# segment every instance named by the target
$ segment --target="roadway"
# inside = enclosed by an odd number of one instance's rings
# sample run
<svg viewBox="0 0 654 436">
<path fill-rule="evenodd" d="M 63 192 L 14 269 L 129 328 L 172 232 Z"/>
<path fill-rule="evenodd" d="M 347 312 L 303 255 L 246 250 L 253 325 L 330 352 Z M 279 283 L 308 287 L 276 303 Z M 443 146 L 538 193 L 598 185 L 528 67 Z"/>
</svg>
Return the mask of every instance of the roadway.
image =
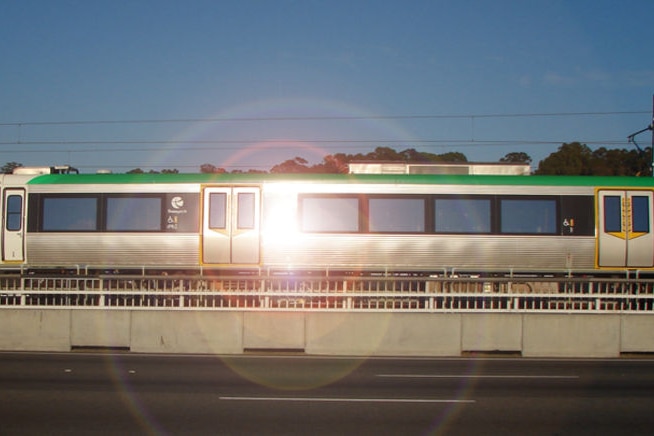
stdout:
<svg viewBox="0 0 654 436">
<path fill-rule="evenodd" d="M 204 356 L 141 355 L 128 353 L 0 353 L 0 435 L 73 434 L 134 434 L 175 435 L 230 434 L 316 435 L 337 434 L 419 435 L 434 434 L 541 434 L 546 435 L 651 434 L 654 424 L 654 359 L 571 360 L 511 358 L 376 358 L 364 359 L 282 355 Z"/>
</svg>

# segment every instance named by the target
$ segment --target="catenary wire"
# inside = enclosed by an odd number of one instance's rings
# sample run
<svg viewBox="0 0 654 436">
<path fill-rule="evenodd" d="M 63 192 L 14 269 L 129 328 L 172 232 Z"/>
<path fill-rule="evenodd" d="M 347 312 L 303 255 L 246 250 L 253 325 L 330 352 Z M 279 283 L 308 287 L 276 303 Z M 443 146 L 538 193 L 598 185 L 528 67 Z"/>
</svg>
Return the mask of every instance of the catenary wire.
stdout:
<svg viewBox="0 0 654 436">
<path fill-rule="evenodd" d="M 367 120 L 399 120 L 422 119 L 462 119 L 485 118 L 513 118 L 546 117 L 587 116 L 605 116 L 650 114 L 649 111 L 601 111 L 597 112 L 555 112 L 533 113 L 459 114 L 436 114 L 392 115 L 346 116 L 288 116 L 266 117 L 225 117 L 203 118 L 180 118 L 158 119 L 112 120 L 85 120 L 51 121 L 34 121 L 0 122 L 0 126 L 17 126 L 72 125 L 115 124 L 155 124 L 178 123 L 242 122 L 287 121 L 316 121 Z"/>
<path fill-rule="evenodd" d="M 610 112 L 561 112 L 539 113 L 411 115 L 331 116 L 232 117 L 119 120 L 83 120 L 0 122 L 0 127 L 16 127 L 18 139 L 0 141 L 0 147 L 9 146 L 21 146 L 21 149 L 1 149 L 5 153 L 66 153 L 71 154 L 113 152 L 147 152 L 167 150 L 198 151 L 225 151 L 241 149 L 243 144 L 257 144 L 263 148 L 279 150 L 286 149 L 298 149 L 309 142 L 315 145 L 326 144 L 337 144 L 340 150 L 369 149 L 370 145 L 391 145 L 395 147 L 423 149 L 427 147 L 455 147 L 542 146 L 561 144 L 570 141 L 534 140 L 514 140 L 448 139 L 324 139 L 317 138 L 297 139 L 255 139 L 197 140 L 88 140 L 22 140 L 24 129 L 31 126 L 115 125 L 183 123 L 257 122 L 296 121 L 384 120 L 470 119 L 474 124 L 474 119 L 510 118 L 616 116 L 649 114 L 649 111 L 614 111 Z M 629 147 L 629 141 L 608 140 L 576 141 L 589 145 L 616 146 Z M 36 146 L 48 146 L 48 149 L 32 148 Z M 123 146 L 98 148 L 97 146 Z M 257 164 L 248 166 L 256 169 Z M 53 149 L 67 146 L 67 149 Z M 94 146 L 88 149 L 78 149 L 80 148 Z M 178 165 L 181 169 L 186 166 Z"/>
</svg>

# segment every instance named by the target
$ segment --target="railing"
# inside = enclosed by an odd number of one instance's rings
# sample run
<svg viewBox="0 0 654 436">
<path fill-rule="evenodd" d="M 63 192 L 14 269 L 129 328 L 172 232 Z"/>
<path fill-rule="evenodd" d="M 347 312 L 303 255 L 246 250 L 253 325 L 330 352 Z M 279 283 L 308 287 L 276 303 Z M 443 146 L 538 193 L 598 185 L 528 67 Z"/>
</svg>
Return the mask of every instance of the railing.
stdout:
<svg viewBox="0 0 654 436">
<path fill-rule="evenodd" d="M 654 313 L 654 279 L 545 278 L 380 277 L 276 276 L 234 276 L 230 277 L 141 275 L 88 277 L 72 275 L 55 277 L 17 276 L 0 276 L 0 308 L 133 309 L 145 310 L 174 309 L 178 310 L 343 311 L 467 312 L 508 312 L 515 313 L 538 312 L 595 313 Z"/>
</svg>

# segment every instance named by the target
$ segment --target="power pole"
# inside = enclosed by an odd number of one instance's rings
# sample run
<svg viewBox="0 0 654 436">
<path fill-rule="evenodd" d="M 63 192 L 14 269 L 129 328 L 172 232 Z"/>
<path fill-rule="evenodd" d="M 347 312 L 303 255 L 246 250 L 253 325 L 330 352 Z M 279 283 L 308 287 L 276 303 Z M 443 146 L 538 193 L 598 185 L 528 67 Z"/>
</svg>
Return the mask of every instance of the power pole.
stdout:
<svg viewBox="0 0 654 436">
<path fill-rule="evenodd" d="M 652 103 L 652 121 L 647 127 L 636 132 L 628 136 L 628 142 L 633 143 L 641 155 L 645 154 L 638 144 L 635 140 L 635 136 L 640 134 L 649 130 L 652 131 L 651 149 L 650 151 L 651 159 L 650 168 L 651 174 L 654 178 L 654 96 L 653 94 Z"/>
</svg>

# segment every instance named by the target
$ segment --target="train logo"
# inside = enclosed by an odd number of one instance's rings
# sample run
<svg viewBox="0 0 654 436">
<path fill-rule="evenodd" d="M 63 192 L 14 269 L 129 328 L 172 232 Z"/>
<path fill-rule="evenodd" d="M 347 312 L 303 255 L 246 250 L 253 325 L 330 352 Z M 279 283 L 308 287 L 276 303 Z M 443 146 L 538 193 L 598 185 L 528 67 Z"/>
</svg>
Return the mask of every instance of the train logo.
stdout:
<svg viewBox="0 0 654 436">
<path fill-rule="evenodd" d="M 175 209 L 179 209 L 183 207 L 184 205 L 184 201 L 182 197 L 176 196 L 177 197 L 173 197 L 171 201 L 171 206 Z"/>
</svg>

